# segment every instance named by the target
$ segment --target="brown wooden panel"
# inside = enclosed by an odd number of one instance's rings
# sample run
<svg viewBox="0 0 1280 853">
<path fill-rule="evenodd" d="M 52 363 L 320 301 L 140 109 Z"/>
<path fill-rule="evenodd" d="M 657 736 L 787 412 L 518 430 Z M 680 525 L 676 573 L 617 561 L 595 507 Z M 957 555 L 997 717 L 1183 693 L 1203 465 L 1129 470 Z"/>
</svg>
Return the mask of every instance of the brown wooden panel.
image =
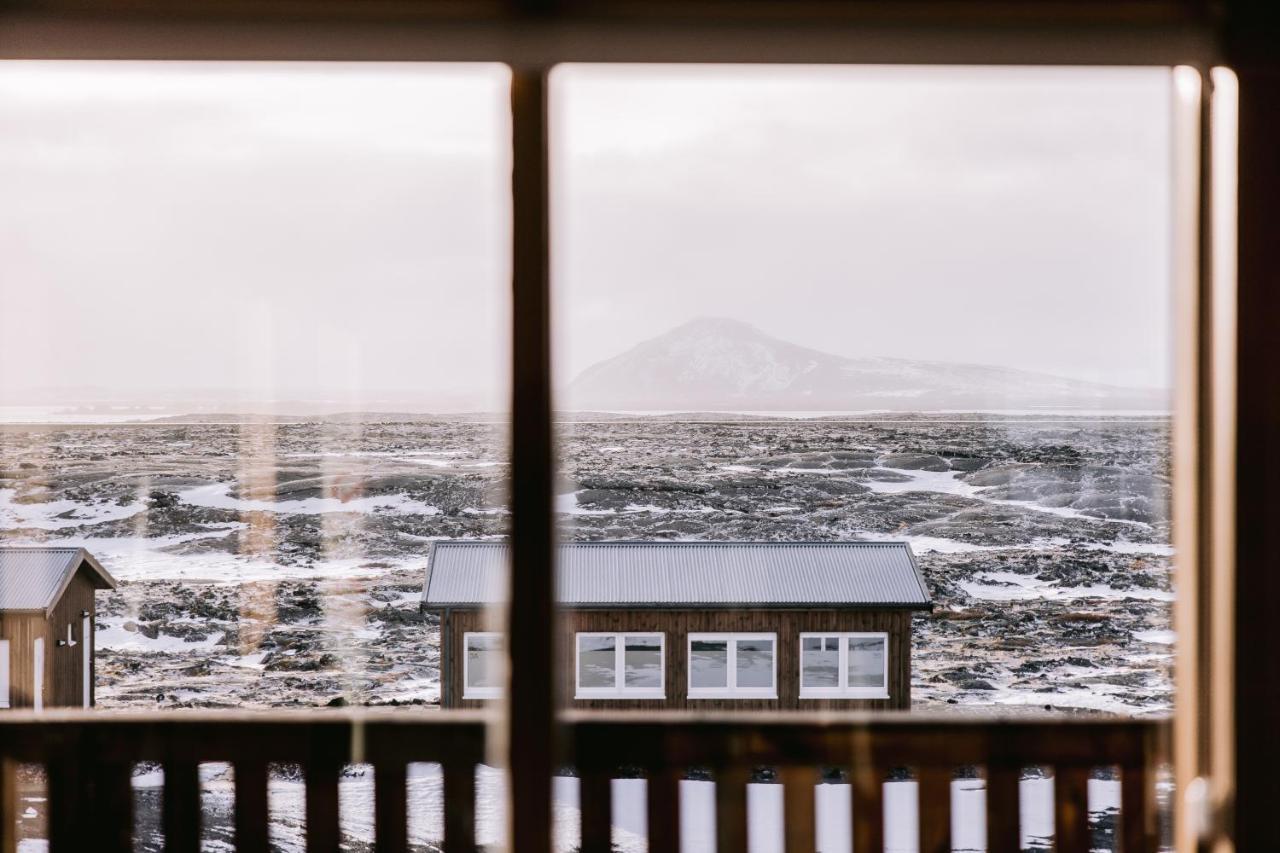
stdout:
<svg viewBox="0 0 1280 853">
<path fill-rule="evenodd" d="M 201 825 L 200 790 L 197 764 L 193 761 L 169 761 L 164 764 L 164 787 L 162 797 L 162 820 L 166 853 L 198 853 L 200 845 Z"/>
<path fill-rule="evenodd" d="M 1088 853 L 1090 846 L 1088 822 L 1088 806 L 1087 785 L 1090 769 L 1086 766 L 1070 765 L 1055 768 L 1054 785 L 1055 815 L 1055 850 L 1059 853 Z"/>
<path fill-rule="evenodd" d="M 716 838 L 716 853 L 747 853 L 747 826 L 746 787 L 750 772 L 745 767 L 733 766 L 718 771 L 715 778 Z"/>
<path fill-rule="evenodd" d="M 0 853 L 16 853 L 17 843 L 17 827 L 20 811 L 17 806 L 16 762 L 9 757 L 0 757 Z"/>
<path fill-rule="evenodd" d="M 790 766 L 782 769 L 781 775 L 784 786 L 784 840 L 786 853 L 816 853 L 816 808 L 815 799 L 816 771 L 810 767 Z"/>
<path fill-rule="evenodd" d="M 476 848 L 475 837 L 475 765 L 467 763 L 447 762 L 443 767 L 444 821 L 444 853 L 474 853 Z"/>
<path fill-rule="evenodd" d="M 268 801 L 268 766 L 265 761 L 248 759 L 235 762 L 234 767 L 235 801 L 234 805 L 235 845 L 236 853 L 267 853 L 269 812 Z"/>
<path fill-rule="evenodd" d="M 675 768 L 662 768 L 649 771 L 646 789 L 647 803 L 647 828 L 649 853 L 680 853 L 680 811 L 679 788 L 682 771 Z"/>
<path fill-rule="evenodd" d="M 1147 853 L 1156 849 L 1153 825 L 1154 811 L 1149 799 L 1152 795 L 1150 779 L 1143 764 L 1121 768 L 1121 791 L 1122 797 L 1120 834 L 1123 853 Z"/>
<path fill-rule="evenodd" d="M 1019 782 L 1022 768 L 1010 766 L 992 766 L 987 769 L 986 788 L 987 845 L 989 853 L 1017 853 L 1021 850 L 1020 837 L 1020 813 Z"/>
<path fill-rule="evenodd" d="M 93 828 L 93 850 L 97 853 L 133 853 L 133 829 L 132 764 L 110 761 L 95 764 L 92 781 L 92 807 L 88 821 Z"/>
<path fill-rule="evenodd" d="M 339 801 L 338 790 L 340 767 L 326 763 L 315 762 L 305 765 L 306 801 L 306 853 L 339 853 L 341 838 L 339 823 Z"/>
<path fill-rule="evenodd" d="M 407 769 L 405 764 L 398 762 L 380 762 L 375 767 L 375 794 L 374 813 L 376 853 L 403 853 L 408 850 L 407 807 Z"/>
<path fill-rule="evenodd" d="M 580 781 L 581 846 L 582 853 L 612 853 L 612 797 L 610 773 L 602 769 L 592 769 L 581 774 Z"/>
<path fill-rule="evenodd" d="M 80 853 L 92 844 L 89 833 L 92 824 L 86 819 L 85 809 L 87 802 L 84 793 L 84 780 L 81 774 L 82 767 L 69 752 L 56 757 L 46 765 L 47 778 L 49 853 Z"/>
<path fill-rule="evenodd" d="M 853 853 L 884 853 L 884 840 L 883 787 L 885 775 L 884 769 L 868 764 L 853 767 L 851 778 Z"/>
<path fill-rule="evenodd" d="M 952 770 L 946 767 L 924 766 L 918 772 L 918 800 L 920 853 L 951 853 L 951 792 Z"/>
</svg>

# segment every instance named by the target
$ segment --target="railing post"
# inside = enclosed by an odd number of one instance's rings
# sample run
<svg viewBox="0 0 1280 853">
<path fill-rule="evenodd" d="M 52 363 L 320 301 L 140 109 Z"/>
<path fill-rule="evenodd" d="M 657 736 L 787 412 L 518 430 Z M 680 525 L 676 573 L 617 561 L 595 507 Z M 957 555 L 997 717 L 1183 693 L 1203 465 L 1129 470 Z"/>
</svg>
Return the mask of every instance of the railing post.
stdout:
<svg viewBox="0 0 1280 853">
<path fill-rule="evenodd" d="M 781 774 L 784 787 L 784 835 L 785 853 L 816 853 L 816 807 L 815 803 L 817 775 L 816 768 L 808 766 L 787 766 L 782 769 Z"/>
<path fill-rule="evenodd" d="M 1087 786 L 1090 769 L 1086 766 L 1069 765 L 1054 767 L 1055 828 L 1055 853 L 1088 853 L 1090 846 L 1088 819 L 1088 795 Z"/>
<path fill-rule="evenodd" d="M 918 769 L 918 795 L 919 847 L 920 853 L 951 853 L 951 800 L 952 770 L 946 767 L 925 766 Z"/>
<path fill-rule="evenodd" d="M 649 853 L 680 853 L 680 781 L 683 771 L 669 767 L 658 767 L 648 770 L 646 786 L 647 810 L 647 828 Z"/>
<path fill-rule="evenodd" d="M 612 853 L 612 785 L 611 774 L 605 769 L 589 768 L 580 773 L 581 853 Z"/>
<path fill-rule="evenodd" d="M 234 801 L 235 853 L 268 853 L 269 822 L 268 789 L 269 767 L 265 761 L 259 760 L 236 761 L 233 768 L 235 790 Z"/>
<path fill-rule="evenodd" d="M 17 843 L 19 808 L 17 798 L 17 762 L 6 754 L 0 757 L 0 853 L 16 853 Z"/>
<path fill-rule="evenodd" d="M 404 853 L 408 848 L 407 825 L 407 768 L 403 762 L 379 762 L 374 766 L 375 780 L 375 853 Z"/>
<path fill-rule="evenodd" d="M 443 767 L 444 821 L 444 835 L 443 844 L 445 853 L 474 853 L 476 848 L 475 835 L 475 764 L 460 762 L 446 762 Z"/>
<path fill-rule="evenodd" d="M 306 853 L 339 853 L 341 838 L 339 819 L 339 803 L 338 788 L 341 765 L 329 761 L 313 760 L 308 762 L 304 769 L 305 782 L 306 842 Z"/>
<path fill-rule="evenodd" d="M 853 853 L 884 853 L 883 788 L 885 773 L 883 768 L 867 764 L 859 764 L 852 769 L 851 776 Z"/>
<path fill-rule="evenodd" d="M 748 840 L 747 810 L 746 803 L 747 791 L 746 786 L 751 772 L 746 766 L 730 765 L 717 771 L 715 778 L 715 803 L 716 847 L 717 853 L 746 853 Z"/>
<path fill-rule="evenodd" d="M 1019 789 L 1021 772 L 1021 767 L 1002 765 L 989 765 L 986 770 L 986 798 L 987 848 L 990 853 L 1017 853 L 1021 850 Z"/>
<path fill-rule="evenodd" d="M 201 825 L 200 788 L 197 762 L 188 760 L 164 762 L 164 784 L 162 798 L 162 821 L 165 843 L 165 853 L 198 853 L 200 847 Z M 175 726 L 168 729 L 173 732 L 181 732 L 180 728 Z"/>
</svg>

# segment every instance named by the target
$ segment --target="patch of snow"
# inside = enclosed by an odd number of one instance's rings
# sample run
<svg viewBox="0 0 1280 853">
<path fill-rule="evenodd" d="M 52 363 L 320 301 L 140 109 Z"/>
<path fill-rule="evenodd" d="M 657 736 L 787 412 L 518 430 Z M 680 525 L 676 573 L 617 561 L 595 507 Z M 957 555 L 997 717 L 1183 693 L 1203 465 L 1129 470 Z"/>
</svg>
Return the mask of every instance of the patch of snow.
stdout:
<svg viewBox="0 0 1280 853">
<path fill-rule="evenodd" d="M 355 513 L 381 513 L 404 515 L 439 515 L 440 509 L 400 494 L 362 497 L 344 501 L 338 498 L 312 497 L 293 500 L 267 500 L 230 497 L 231 483 L 217 483 L 182 491 L 179 496 L 182 501 L 195 506 L 249 512 L 255 511 L 298 514 Z"/>
<path fill-rule="evenodd" d="M 1112 600 L 1132 599 L 1158 601 L 1173 601 L 1173 593 L 1164 590 L 1142 589 L 1121 590 L 1105 585 L 1097 585 L 1082 587 L 1061 587 L 1054 581 L 1045 580 L 1037 576 L 1005 571 L 976 572 L 971 580 L 961 581 L 958 586 L 975 598 L 994 601 L 1043 600 L 1070 600 L 1086 598 L 1100 598 Z"/>
<path fill-rule="evenodd" d="M 1137 640 L 1143 642 L 1162 645 L 1172 645 L 1176 640 L 1176 633 L 1170 630 L 1161 630 L 1156 630 L 1138 631 L 1132 632 L 1132 636 Z"/>
<path fill-rule="evenodd" d="M 127 619 L 116 617 L 99 617 L 95 643 L 98 648 L 122 651 L 173 652 L 208 650 L 220 645 L 225 636 L 225 632 L 214 630 L 203 640 L 189 641 L 179 637 L 161 633 L 155 638 L 149 638 L 140 631 L 128 631 L 123 626 Z"/>
<path fill-rule="evenodd" d="M 146 508 L 140 501 L 122 505 L 113 503 L 88 504 L 78 501 L 65 499 L 34 503 L 15 502 L 16 489 L 0 489 L 0 527 L 13 528 L 25 527 L 46 530 L 55 530 L 129 518 Z"/>
</svg>

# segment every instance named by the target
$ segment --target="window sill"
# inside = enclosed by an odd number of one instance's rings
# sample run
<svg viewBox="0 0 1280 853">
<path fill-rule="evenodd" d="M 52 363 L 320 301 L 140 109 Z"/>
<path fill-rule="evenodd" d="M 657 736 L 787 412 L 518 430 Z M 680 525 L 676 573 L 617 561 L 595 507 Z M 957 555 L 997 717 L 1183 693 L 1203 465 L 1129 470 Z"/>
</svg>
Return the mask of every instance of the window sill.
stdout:
<svg viewBox="0 0 1280 853">
<path fill-rule="evenodd" d="M 853 700 L 882 700 L 891 698 L 887 691 L 864 692 L 855 692 L 834 690 L 834 691 L 802 691 L 799 695 L 800 700 L 819 700 L 830 699 Z"/>
<path fill-rule="evenodd" d="M 719 692 L 696 692 L 690 691 L 687 698 L 691 700 L 741 699 L 754 699 L 777 700 L 779 695 L 775 692 L 743 692 L 739 691 Z"/>
<path fill-rule="evenodd" d="M 665 693 L 642 692 L 626 692 L 611 691 L 607 692 L 579 692 L 574 695 L 574 700 L 638 700 L 657 701 L 666 699 Z"/>
<path fill-rule="evenodd" d="M 486 700 L 499 699 L 503 698 L 503 694 L 501 690 L 474 690 L 471 692 L 464 692 L 461 698 L 464 700 Z"/>
</svg>

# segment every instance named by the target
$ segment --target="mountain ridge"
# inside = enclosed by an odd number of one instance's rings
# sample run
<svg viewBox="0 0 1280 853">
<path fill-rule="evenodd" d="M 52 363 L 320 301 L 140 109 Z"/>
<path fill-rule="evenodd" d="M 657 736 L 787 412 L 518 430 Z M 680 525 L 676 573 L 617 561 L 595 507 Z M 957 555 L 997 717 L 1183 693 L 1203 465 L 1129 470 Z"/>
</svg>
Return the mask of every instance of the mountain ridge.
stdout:
<svg viewBox="0 0 1280 853">
<path fill-rule="evenodd" d="M 845 358 L 771 336 L 743 320 L 701 316 L 587 368 L 570 383 L 565 396 L 573 409 L 656 411 L 686 410 L 767 411 L 921 411 L 1057 409 L 1168 411 L 1168 393 L 1157 389 L 1126 388 L 1002 366 L 882 357 Z"/>
</svg>

